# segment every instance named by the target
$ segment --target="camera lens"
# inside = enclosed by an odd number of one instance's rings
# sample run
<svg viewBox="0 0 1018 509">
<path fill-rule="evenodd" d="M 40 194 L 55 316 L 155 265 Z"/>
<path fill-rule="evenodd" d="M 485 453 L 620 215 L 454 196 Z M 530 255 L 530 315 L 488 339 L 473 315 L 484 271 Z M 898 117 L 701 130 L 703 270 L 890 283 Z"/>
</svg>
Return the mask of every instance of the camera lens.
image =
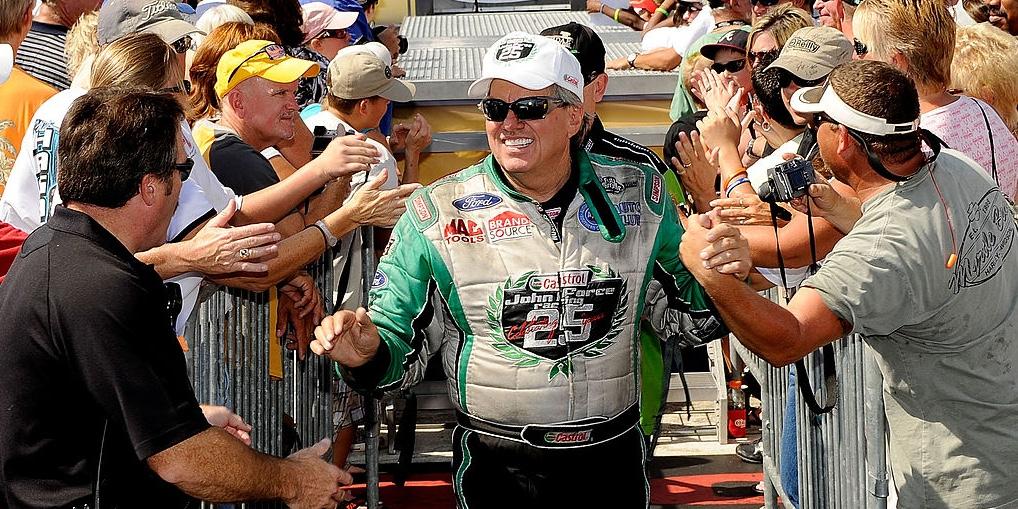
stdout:
<svg viewBox="0 0 1018 509">
<path fill-rule="evenodd" d="M 404 36 L 400 35 L 398 37 L 399 50 L 399 54 L 403 54 L 407 52 L 408 48 L 408 40 Z"/>
</svg>

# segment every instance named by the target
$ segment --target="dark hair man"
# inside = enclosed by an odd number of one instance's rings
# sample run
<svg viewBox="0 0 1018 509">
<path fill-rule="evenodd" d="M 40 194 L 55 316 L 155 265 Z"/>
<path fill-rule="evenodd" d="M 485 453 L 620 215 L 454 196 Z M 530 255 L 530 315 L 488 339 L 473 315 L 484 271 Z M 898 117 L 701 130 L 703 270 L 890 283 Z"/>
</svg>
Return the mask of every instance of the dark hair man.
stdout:
<svg viewBox="0 0 1018 509">
<path fill-rule="evenodd" d="M 681 247 L 683 260 L 712 297 L 726 323 L 745 345 L 775 365 L 785 365 L 848 333 L 860 333 L 876 353 L 884 379 L 885 411 L 890 433 L 889 463 L 901 503 L 911 507 L 1003 507 L 1018 501 L 1018 485 L 1014 481 L 1013 459 L 1018 453 L 1018 427 L 1014 426 L 1018 397 L 1018 381 L 1007 374 L 1018 361 L 1018 257 L 1014 244 L 1017 229 L 1011 204 L 983 169 L 954 150 L 940 149 L 939 139 L 919 128 L 919 98 L 912 80 L 886 63 L 854 60 L 833 70 L 826 86 L 802 89 L 792 96 L 793 109 L 813 115 L 821 157 L 836 178 L 856 190 L 863 206 L 841 197 L 826 183 L 811 186 L 812 208 L 845 233 L 816 274 L 807 279 L 785 308 L 694 264 L 704 233 L 701 226 L 716 219 L 706 215 L 692 220 Z M 932 159 L 922 150 L 924 141 L 934 150 Z"/>
<path fill-rule="evenodd" d="M 161 244 L 192 162 L 186 158 L 179 126 L 184 114 L 180 105 L 170 94 L 96 89 L 75 101 L 61 129 L 59 186 L 66 206 L 59 206 L 51 219 L 30 236 L 0 292 L 0 417 L 0 486 L 5 507 L 184 507 L 189 495 L 210 500 L 281 499 L 295 507 L 322 507 L 328 502 L 342 500 L 339 485 L 350 481 L 350 476 L 316 457 L 328 448 L 327 440 L 283 460 L 257 453 L 222 429 L 211 427 L 196 402 L 168 311 L 167 292 L 154 269 L 135 258 L 134 254 Z"/>
<path fill-rule="evenodd" d="M 418 374 L 423 350 L 442 351 L 459 425 L 454 433 L 455 488 L 462 507 L 648 506 L 642 435 L 638 427 L 639 368 L 634 366 L 639 338 L 637 322 L 644 307 L 644 288 L 657 276 L 675 306 L 702 316 L 711 314 L 710 304 L 678 259 L 677 251 L 682 231 L 660 175 L 650 167 L 589 154 L 569 142 L 583 126 L 583 78 L 580 64 L 568 50 L 549 38 L 514 31 L 494 43 L 483 59 L 482 77 L 471 85 L 468 94 L 479 99 L 492 156 L 413 195 L 374 276 L 370 310 L 341 311 L 323 320 L 311 348 L 349 368 L 351 386 L 385 390 L 399 386 Z M 734 229 L 723 224 L 714 234 L 726 265 L 700 259 L 696 262 L 745 277 L 749 252 Z M 435 316 L 445 317 L 444 345 L 426 345 L 422 328 Z M 632 185 L 609 192 L 601 182 L 608 174 Z M 598 489 L 598 483 L 608 471 L 612 472 L 612 490 Z"/>
</svg>

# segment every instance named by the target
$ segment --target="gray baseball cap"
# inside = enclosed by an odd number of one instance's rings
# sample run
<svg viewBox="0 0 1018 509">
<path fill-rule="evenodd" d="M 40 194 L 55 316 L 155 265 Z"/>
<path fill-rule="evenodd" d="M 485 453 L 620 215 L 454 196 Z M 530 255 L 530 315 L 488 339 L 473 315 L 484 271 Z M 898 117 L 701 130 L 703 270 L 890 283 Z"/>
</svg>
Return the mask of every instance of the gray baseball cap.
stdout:
<svg viewBox="0 0 1018 509">
<path fill-rule="evenodd" d="M 99 11 L 98 42 L 102 47 L 130 33 L 143 32 L 155 34 L 168 44 L 176 41 L 187 35 L 198 33 L 202 34 L 179 10 L 175 2 L 168 0 L 106 0 Z"/>
<path fill-rule="evenodd" d="M 851 60 L 853 52 L 853 44 L 839 31 L 830 27 L 805 27 L 795 31 L 782 48 L 779 56 L 768 68 L 781 68 L 804 80 L 815 80 L 826 76 L 836 67 Z"/>
</svg>

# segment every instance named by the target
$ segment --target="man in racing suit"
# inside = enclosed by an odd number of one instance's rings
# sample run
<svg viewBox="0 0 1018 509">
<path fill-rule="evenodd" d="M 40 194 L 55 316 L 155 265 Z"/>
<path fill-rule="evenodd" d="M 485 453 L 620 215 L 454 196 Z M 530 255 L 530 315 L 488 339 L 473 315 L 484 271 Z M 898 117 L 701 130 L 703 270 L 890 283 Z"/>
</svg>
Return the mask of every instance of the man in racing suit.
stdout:
<svg viewBox="0 0 1018 509">
<path fill-rule="evenodd" d="M 646 507 L 649 499 L 639 418 L 639 356 L 637 322 L 651 278 L 662 282 L 674 306 L 705 317 L 714 312 L 706 295 L 682 264 L 677 250 L 683 232 L 660 175 L 651 167 L 585 153 L 569 143 L 582 126 L 582 78 L 578 61 L 563 47 L 549 38 L 516 32 L 503 37 L 485 54 L 482 77 L 470 87 L 471 97 L 485 97 L 481 104 L 492 154 L 476 165 L 440 180 L 412 196 L 374 275 L 370 311 L 342 311 L 325 319 L 316 331 L 312 349 L 341 363 L 352 385 L 390 391 L 418 375 L 429 346 L 423 329 L 438 315 L 446 323 L 441 357 L 459 419 L 454 438 L 454 484 L 459 508 L 542 507 Z M 734 228 L 719 226 L 712 230 L 714 244 L 705 251 L 705 264 L 741 279 L 749 272 L 747 244 Z M 619 180 L 621 189 L 606 190 L 599 177 L 610 174 Z"/>
</svg>

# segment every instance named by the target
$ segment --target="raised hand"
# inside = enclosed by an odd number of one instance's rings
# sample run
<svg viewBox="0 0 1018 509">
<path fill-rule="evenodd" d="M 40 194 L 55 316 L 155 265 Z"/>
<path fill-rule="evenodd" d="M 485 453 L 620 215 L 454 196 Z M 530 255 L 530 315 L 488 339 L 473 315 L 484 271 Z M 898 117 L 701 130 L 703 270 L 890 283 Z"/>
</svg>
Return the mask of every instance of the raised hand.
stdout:
<svg viewBox="0 0 1018 509">
<path fill-rule="evenodd" d="M 373 179 L 369 181 L 356 191 L 345 206 L 351 207 L 352 212 L 351 217 L 356 224 L 389 227 L 395 224 L 405 210 L 405 200 L 421 185 L 414 183 L 401 185 L 393 189 L 387 190 L 380 189 L 388 177 L 386 173 L 382 172 Z"/>
<path fill-rule="evenodd" d="M 350 176 L 363 171 L 368 171 L 373 165 L 378 163 L 380 155 L 376 147 L 368 142 L 365 135 L 358 133 L 352 135 L 340 136 L 332 140 L 320 156 L 314 161 L 329 179 L 334 179 L 346 176 Z"/>
<path fill-rule="evenodd" d="M 238 272 L 260 273 L 268 271 L 268 265 L 261 262 L 278 256 L 278 243 L 281 239 L 281 235 L 275 232 L 275 226 L 270 223 L 253 224 L 239 227 L 230 227 L 229 222 L 236 211 L 236 202 L 232 199 L 225 209 L 211 219 L 200 229 L 194 237 L 180 244 L 185 253 L 185 259 L 189 261 L 195 271 L 211 275 Z"/>
</svg>

